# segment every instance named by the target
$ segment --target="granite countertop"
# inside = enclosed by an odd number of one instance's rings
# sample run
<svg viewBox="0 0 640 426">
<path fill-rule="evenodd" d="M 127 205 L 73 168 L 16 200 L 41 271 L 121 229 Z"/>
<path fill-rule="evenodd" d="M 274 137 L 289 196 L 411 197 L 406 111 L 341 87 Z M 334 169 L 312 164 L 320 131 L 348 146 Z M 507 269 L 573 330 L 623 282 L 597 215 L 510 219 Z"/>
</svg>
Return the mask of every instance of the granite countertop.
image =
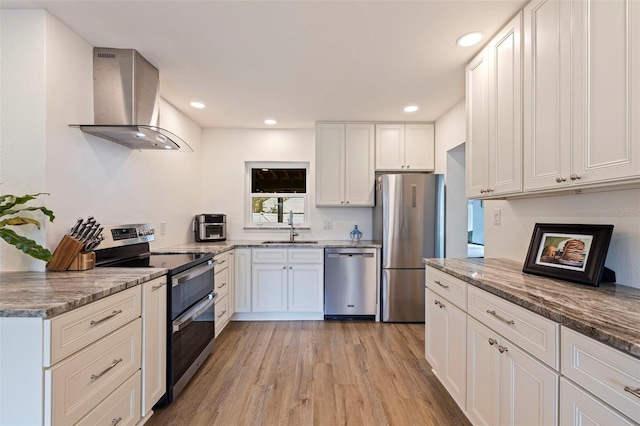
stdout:
<svg viewBox="0 0 640 426">
<path fill-rule="evenodd" d="M 160 268 L 113 268 L 95 268 L 87 271 L 61 272 L 0 272 L 0 317 L 33 317 L 48 318 L 71 310 L 118 292 L 166 274 L 168 270 Z"/>
<path fill-rule="evenodd" d="M 521 263 L 510 260 L 490 258 L 486 259 L 424 259 L 427 265 L 442 271 L 554 321 L 640 359 L 640 289 L 614 284 L 602 284 L 598 287 L 584 285 L 523 273 Z"/>
<path fill-rule="evenodd" d="M 230 240 L 219 242 L 193 242 L 175 246 L 156 249 L 152 249 L 153 253 L 161 254 L 182 253 L 211 253 L 218 254 L 236 248 L 281 248 L 292 247 L 299 248 L 303 247 L 316 248 L 342 248 L 346 247 L 365 248 L 382 248 L 381 242 L 362 240 L 356 243 L 348 240 L 322 240 L 315 243 L 304 243 L 302 238 L 298 243 L 288 243 L 284 239 L 282 243 L 270 243 L 266 244 L 260 240 Z"/>
</svg>

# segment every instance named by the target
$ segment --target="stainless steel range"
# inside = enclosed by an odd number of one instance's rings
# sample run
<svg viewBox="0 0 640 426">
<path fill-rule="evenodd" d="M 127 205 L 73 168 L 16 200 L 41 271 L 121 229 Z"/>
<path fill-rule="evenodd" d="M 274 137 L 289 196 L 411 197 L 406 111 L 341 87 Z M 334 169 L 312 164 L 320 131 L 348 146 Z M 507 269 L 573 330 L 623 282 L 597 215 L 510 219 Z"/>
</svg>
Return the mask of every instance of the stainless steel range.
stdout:
<svg viewBox="0 0 640 426">
<path fill-rule="evenodd" d="M 154 231 L 150 224 L 106 225 L 103 233 L 104 239 L 96 253 L 96 267 L 150 267 L 165 268 L 169 270 L 167 278 L 167 392 L 156 406 L 167 405 L 179 394 L 203 362 L 213 350 L 214 344 L 215 317 L 214 268 L 213 254 L 154 254 L 150 252 L 149 242 L 154 240 Z"/>
</svg>

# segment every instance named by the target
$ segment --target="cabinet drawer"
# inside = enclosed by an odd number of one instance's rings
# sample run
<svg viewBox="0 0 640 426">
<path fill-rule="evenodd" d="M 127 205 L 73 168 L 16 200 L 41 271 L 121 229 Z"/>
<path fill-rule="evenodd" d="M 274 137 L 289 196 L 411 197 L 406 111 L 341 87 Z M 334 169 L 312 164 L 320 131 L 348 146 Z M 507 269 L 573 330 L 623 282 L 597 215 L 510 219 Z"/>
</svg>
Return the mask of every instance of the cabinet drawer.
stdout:
<svg viewBox="0 0 640 426">
<path fill-rule="evenodd" d="M 298 248 L 288 249 L 288 263 L 323 263 L 324 259 L 324 249 L 312 249 Z"/>
<path fill-rule="evenodd" d="M 62 315 L 44 321 L 45 332 L 44 337 L 45 348 L 50 348 L 50 352 L 45 350 L 44 366 L 48 367 L 75 352 L 103 337 L 134 319 L 141 316 L 141 286 L 137 286 L 107 297 Z"/>
<path fill-rule="evenodd" d="M 562 343 L 562 360 L 561 373 L 566 376 L 609 404 L 634 420 L 640 423 L 640 397 L 630 393 L 634 390 L 640 394 L 640 359 L 634 358 L 563 326 L 561 331 Z"/>
<path fill-rule="evenodd" d="M 287 249 L 264 248 L 264 249 L 258 248 L 260 249 L 252 249 L 252 259 L 253 263 L 278 263 L 283 264 L 287 262 Z"/>
<path fill-rule="evenodd" d="M 227 268 L 219 272 L 216 272 L 214 278 L 215 287 L 215 291 L 218 295 L 218 299 L 228 294 L 229 280 L 229 269 Z"/>
<path fill-rule="evenodd" d="M 141 388 L 141 373 L 138 371 L 96 407 L 79 422 L 78 421 L 77 426 L 109 426 L 116 425 L 121 426 L 136 425 L 141 416 L 140 402 Z"/>
<path fill-rule="evenodd" d="M 216 274 L 226 269 L 228 269 L 229 264 L 229 260 L 228 258 L 229 252 L 223 252 L 225 253 L 221 253 L 214 256 L 214 260 L 216 261 L 216 265 L 214 267 L 214 271 Z"/>
<path fill-rule="evenodd" d="M 563 377 L 560 380 L 560 403 L 559 425 L 588 425 L 592 424 L 603 425 L 632 426 L 632 423 L 603 402 L 584 391 Z"/>
<path fill-rule="evenodd" d="M 51 368 L 45 371 L 45 423 L 50 424 L 74 424 L 90 411 L 141 367 L 141 318 L 132 322 Z"/>
<path fill-rule="evenodd" d="M 227 324 L 229 320 L 229 299 L 228 295 L 218 299 L 215 304 L 215 313 L 216 317 L 215 322 L 215 335 L 217 336 L 224 328 Z"/>
<path fill-rule="evenodd" d="M 556 370 L 559 370 L 558 352 L 559 324 L 549 320 L 500 298 L 470 285 L 468 291 L 468 313 L 483 323 Z"/>
<path fill-rule="evenodd" d="M 427 266 L 426 269 L 426 287 L 433 291 L 433 292 L 446 299 L 464 311 L 467 311 L 467 283 L 459 279 L 431 267 Z"/>
</svg>

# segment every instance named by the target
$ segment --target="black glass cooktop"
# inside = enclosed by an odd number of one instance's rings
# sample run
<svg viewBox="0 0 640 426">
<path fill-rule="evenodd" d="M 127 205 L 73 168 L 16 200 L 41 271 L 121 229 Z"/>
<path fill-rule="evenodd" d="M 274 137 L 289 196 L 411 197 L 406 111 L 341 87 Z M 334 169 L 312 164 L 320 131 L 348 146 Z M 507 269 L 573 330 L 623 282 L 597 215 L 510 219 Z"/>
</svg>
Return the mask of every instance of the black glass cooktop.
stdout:
<svg viewBox="0 0 640 426">
<path fill-rule="evenodd" d="M 213 254 L 205 254 L 199 253 L 197 254 L 145 254 L 138 257 L 110 263 L 102 266 L 117 267 L 143 267 L 164 268 L 169 269 L 172 274 L 175 274 L 204 262 L 213 258 Z"/>
</svg>

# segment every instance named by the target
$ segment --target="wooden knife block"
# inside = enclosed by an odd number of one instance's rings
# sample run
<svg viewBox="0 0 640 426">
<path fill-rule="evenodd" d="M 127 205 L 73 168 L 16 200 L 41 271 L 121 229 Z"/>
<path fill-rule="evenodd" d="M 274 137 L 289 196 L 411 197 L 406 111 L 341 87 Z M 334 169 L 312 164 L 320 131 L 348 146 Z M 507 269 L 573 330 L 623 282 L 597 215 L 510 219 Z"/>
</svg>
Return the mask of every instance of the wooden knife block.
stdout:
<svg viewBox="0 0 640 426">
<path fill-rule="evenodd" d="M 62 239 L 56 248 L 52 256 L 52 260 L 45 265 L 49 270 L 54 271 L 79 270 L 86 270 L 95 267 L 95 252 L 84 253 L 80 253 L 84 245 L 82 243 L 68 235 L 64 235 Z"/>
</svg>

